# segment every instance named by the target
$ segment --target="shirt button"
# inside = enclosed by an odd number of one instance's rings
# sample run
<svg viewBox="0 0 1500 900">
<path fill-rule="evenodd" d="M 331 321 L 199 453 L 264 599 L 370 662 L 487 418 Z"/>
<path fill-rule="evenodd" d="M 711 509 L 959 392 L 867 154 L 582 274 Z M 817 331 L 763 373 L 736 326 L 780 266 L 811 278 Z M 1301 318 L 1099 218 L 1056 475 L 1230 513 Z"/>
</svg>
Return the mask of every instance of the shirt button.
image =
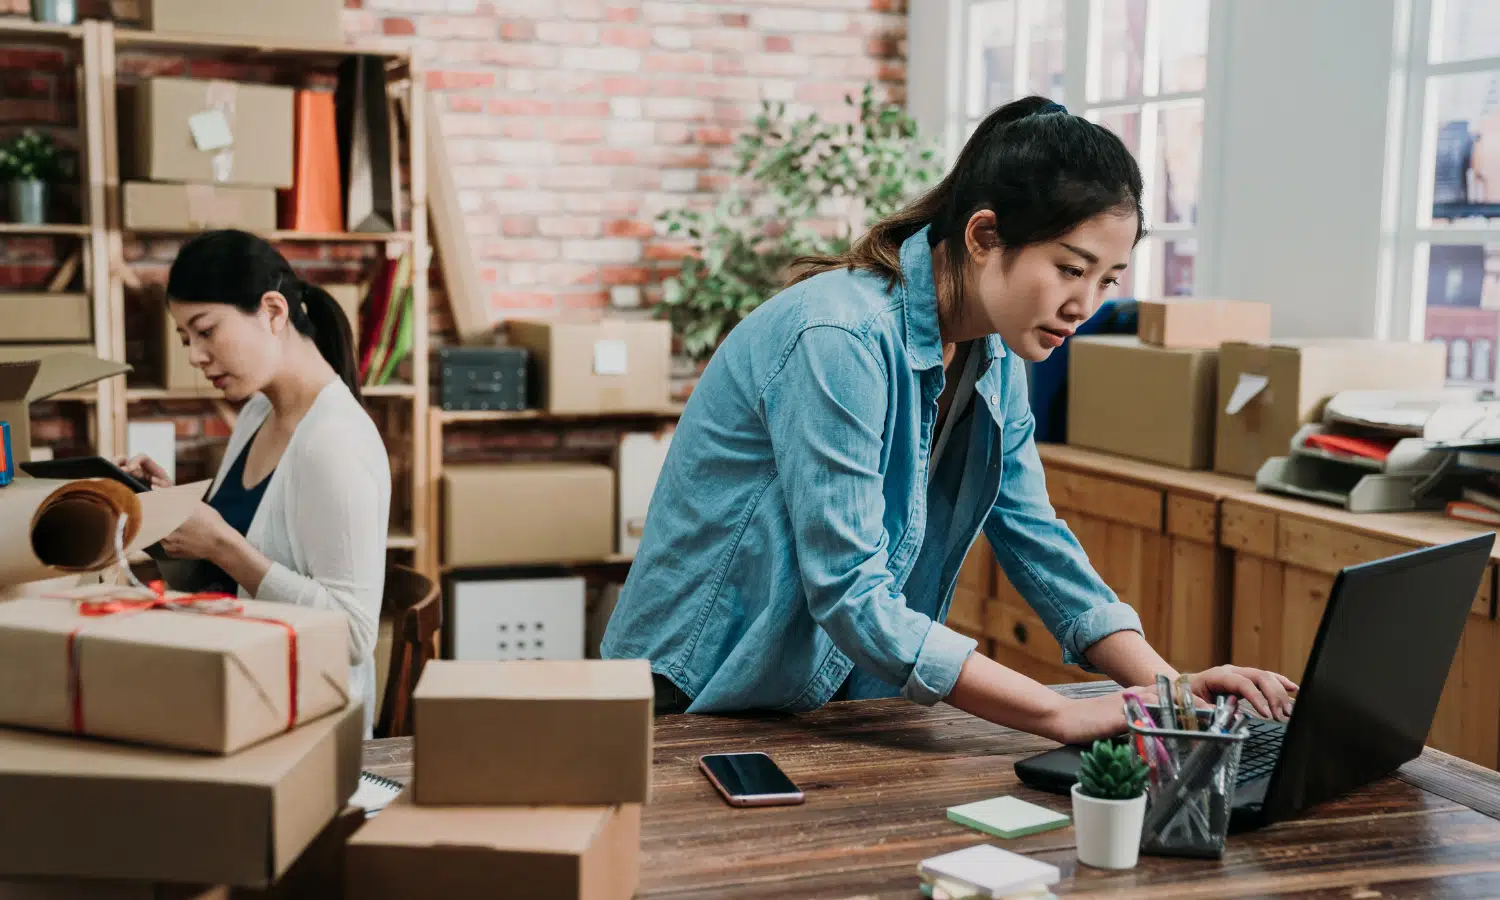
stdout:
<svg viewBox="0 0 1500 900">
<path fill-rule="evenodd" d="M 998 405 L 999 400 L 998 395 L 991 395 L 990 401 L 992 405 Z"/>
</svg>

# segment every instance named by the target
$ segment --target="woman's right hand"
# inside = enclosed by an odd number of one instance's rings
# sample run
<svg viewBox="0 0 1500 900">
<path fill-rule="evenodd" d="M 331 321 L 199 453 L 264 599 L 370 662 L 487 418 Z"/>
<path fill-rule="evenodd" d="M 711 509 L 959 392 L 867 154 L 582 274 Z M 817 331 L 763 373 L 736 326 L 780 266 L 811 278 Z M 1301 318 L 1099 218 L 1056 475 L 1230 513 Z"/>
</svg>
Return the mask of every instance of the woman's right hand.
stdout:
<svg viewBox="0 0 1500 900">
<path fill-rule="evenodd" d="M 1124 733 L 1128 730 L 1123 707 L 1123 691 L 1098 696 L 1064 701 L 1045 724 L 1042 735 L 1064 744 L 1088 744 L 1097 739 L 1107 739 Z M 1155 688 L 1136 687 L 1128 689 L 1140 697 L 1143 704 L 1150 705 L 1157 703 Z"/>
<path fill-rule="evenodd" d="M 164 488 L 173 486 L 173 481 L 159 464 L 145 455 L 138 455 L 134 457 L 119 457 L 114 460 L 114 464 L 129 475 L 147 484 L 153 489 Z"/>
</svg>

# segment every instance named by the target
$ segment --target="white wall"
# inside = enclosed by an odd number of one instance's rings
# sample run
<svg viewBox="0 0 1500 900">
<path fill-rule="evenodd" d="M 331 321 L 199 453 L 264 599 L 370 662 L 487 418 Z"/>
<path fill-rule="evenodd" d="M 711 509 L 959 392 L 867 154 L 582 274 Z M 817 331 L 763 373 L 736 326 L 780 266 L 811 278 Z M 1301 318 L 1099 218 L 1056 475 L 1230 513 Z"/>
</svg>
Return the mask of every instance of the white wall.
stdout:
<svg viewBox="0 0 1500 900">
<path fill-rule="evenodd" d="M 1208 253 L 1197 294 L 1263 300 L 1273 304 L 1273 326 L 1278 336 L 1374 336 L 1378 330 L 1383 201 L 1396 0 L 1220 0 L 1229 19 L 1222 88 L 1218 93 L 1220 134 L 1214 234 L 1205 235 Z"/>
</svg>

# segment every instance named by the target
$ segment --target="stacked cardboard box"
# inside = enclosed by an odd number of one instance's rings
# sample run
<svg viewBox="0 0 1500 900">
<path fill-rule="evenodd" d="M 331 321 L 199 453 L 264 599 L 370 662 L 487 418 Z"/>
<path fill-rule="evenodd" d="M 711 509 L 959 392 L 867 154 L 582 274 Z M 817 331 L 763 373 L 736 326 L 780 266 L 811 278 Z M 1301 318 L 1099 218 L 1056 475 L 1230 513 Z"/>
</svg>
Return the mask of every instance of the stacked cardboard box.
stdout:
<svg viewBox="0 0 1500 900">
<path fill-rule="evenodd" d="M 463 900 L 513 892 L 550 900 L 627 900 L 638 882 L 641 808 L 649 800 L 653 692 L 649 666 L 644 660 L 589 661 L 433 662 L 426 667 L 415 693 L 414 784 L 350 841 L 345 861 L 350 900 L 431 896 Z"/>
</svg>

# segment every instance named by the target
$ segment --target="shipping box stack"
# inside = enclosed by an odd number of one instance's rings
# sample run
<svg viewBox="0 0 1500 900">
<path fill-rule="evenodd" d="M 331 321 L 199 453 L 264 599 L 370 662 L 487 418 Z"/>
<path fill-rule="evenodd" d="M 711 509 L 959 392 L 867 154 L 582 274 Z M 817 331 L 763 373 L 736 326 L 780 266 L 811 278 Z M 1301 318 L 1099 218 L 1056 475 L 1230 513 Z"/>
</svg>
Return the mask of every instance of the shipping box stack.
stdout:
<svg viewBox="0 0 1500 900">
<path fill-rule="evenodd" d="M 414 782 L 351 840 L 347 852 L 347 896 L 352 900 L 429 896 L 460 900 L 515 894 L 550 900 L 625 900 L 633 895 L 638 879 L 642 805 L 649 801 L 653 689 L 649 664 L 643 660 L 588 661 L 430 662 L 415 691 Z"/>
</svg>

